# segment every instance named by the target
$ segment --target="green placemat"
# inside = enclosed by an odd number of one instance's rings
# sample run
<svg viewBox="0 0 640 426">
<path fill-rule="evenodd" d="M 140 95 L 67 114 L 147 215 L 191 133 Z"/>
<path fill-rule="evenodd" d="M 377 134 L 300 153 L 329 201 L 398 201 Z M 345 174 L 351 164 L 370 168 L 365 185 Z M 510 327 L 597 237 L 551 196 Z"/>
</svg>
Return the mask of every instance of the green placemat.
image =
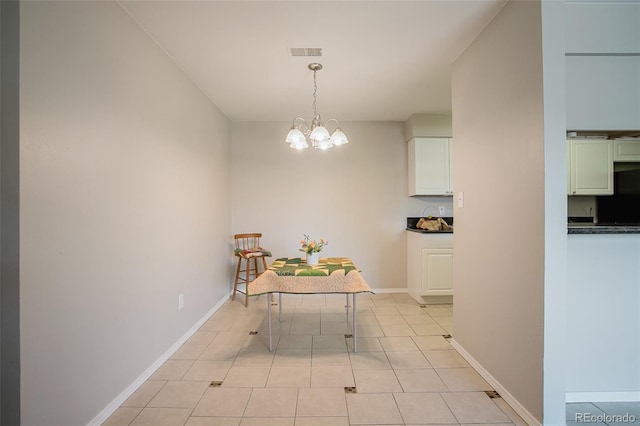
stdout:
<svg viewBox="0 0 640 426">
<path fill-rule="evenodd" d="M 321 258 L 318 265 L 309 266 L 303 258 L 278 258 L 270 265 L 268 269 L 274 272 L 279 276 L 328 276 L 332 274 L 338 274 L 347 275 L 349 272 L 358 270 L 350 258 Z"/>
</svg>

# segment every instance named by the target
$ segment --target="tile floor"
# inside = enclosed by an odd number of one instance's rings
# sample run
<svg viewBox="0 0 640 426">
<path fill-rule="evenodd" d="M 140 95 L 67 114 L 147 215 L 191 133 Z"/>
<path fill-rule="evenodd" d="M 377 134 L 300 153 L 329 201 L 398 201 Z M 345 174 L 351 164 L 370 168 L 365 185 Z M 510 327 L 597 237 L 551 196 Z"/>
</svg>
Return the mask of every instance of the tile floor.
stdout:
<svg viewBox="0 0 640 426">
<path fill-rule="evenodd" d="M 273 306 L 273 352 L 269 352 L 266 319 L 266 296 L 252 298 L 247 309 L 241 300 L 226 303 L 107 420 L 104 425 L 160 426 L 169 425 L 276 425 L 280 426 L 406 424 L 416 425 L 439 424 L 477 424 L 524 425 L 523 420 L 500 398 L 492 399 L 484 392 L 492 389 L 450 345 L 444 335 L 452 334 L 452 307 L 448 305 L 419 306 L 408 294 L 358 295 L 358 353 L 352 351 L 352 339 L 344 336 L 352 331 L 345 318 L 345 295 L 283 295 L 282 322 L 277 321 L 278 306 Z M 347 393 L 344 387 L 356 387 L 356 393 Z"/>
<path fill-rule="evenodd" d="M 640 424 L 640 402 L 587 402 L 583 403 L 568 403 L 566 413 L 566 426 L 574 426 L 587 423 L 593 426 L 620 425 L 625 424 L 637 425 Z"/>
</svg>

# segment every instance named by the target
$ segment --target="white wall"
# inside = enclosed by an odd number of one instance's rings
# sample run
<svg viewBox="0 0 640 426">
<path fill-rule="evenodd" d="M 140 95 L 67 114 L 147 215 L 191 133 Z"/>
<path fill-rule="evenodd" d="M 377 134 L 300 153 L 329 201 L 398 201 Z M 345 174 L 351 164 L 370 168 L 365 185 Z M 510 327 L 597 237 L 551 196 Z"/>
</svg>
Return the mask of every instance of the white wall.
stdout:
<svg viewBox="0 0 640 426">
<path fill-rule="evenodd" d="M 640 24 L 640 2 L 636 0 L 597 2 L 569 1 L 565 4 L 564 20 L 566 35 L 566 50 L 567 130 L 640 130 Z"/>
<path fill-rule="evenodd" d="M 464 208 L 455 207 L 454 321 L 454 341 L 475 360 L 536 421 L 541 422 L 543 410 L 543 354 L 545 246 L 545 185 L 541 13 L 540 2 L 510 1 L 454 63 L 452 79 L 454 158 L 456 163 L 454 173 L 455 192 L 464 192 Z"/>
<path fill-rule="evenodd" d="M 640 305 L 640 240 L 637 235 L 569 235 L 567 249 L 567 360 L 566 389 L 567 401 L 640 400 L 640 317 L 638 313 Z M 567 95 L 567 128 L 578 130 L 640 129 L 640 2 L 570 2 L 564 5 Z M 591 209 L 597 218 L 595 197 L 569 197 L 568 207 L 571 215 L 583 215 Z M 593 336 L 606 334 L 607 345 L 594 344 Z"/>
<path fill-rule="evenodd" d="M 567 357 L 567 398 L 572 401 L 638 400 L 640 394 L 640 234 L 623 235 L 570 235 L 568 239 L 568 268 Z"/>
<path fill-rule="evenodd" d="M 415 137 L 452 137 L 452 119 L 451 114 L 412 114 L 405 123 L 405 138 L 407 141 Z"/>
<path fill-rule="evenodd" d="M 569 0 L 565 2 L 564 22 L 566 33 L 566 39 L 565 48 L 567 53 L 576 53 L 588 55 L 601 54 L 638 54 L 640 50 L 640 29 L 638 25 L 640 18 L 640 2 L 636 0 L 615 0 L 604 2 L 577 0 Z"/>
<path fill-rule="evenodd" d="M 566 186 L 567 178 L 566 119 L 566 100 L 564 42 L 564 2 L 541 1 L 542 31 L 544 122 L 544 268 L 544 323 L 543 382 L 543 424 L 548 425 L 564 425 L 566 416 L 565 394 L 566 376 L 566 340 L 567 220 Z"/>
<path fill-rule="evenodd" d="M 304 233 L 315 239 L 324 238 L 330 242 L 323 253 L 329 256 L 347 256 L 353 259 L 372 289 L 406 289 L 406 216 L 421 216 L 427 205 L 447 205 L 450 212 L 451 197 L 430 197 L 410 198 L 407 194 L 407 149 L 401 122 L 342 122 L 342 127 L 350 140 L 349 144 L 326 151 L 310 149 L 299 151 L 289 148 L 284 141 L 290 123 L 269 123 L 245 122 L 232 124 L 232 228 L 234 233 L 249 232 L 263 232 L 263 246 L 272 250 L 275 257 L 304 255 L 297 249 Z"/>
<path fill-rule="evenodd" d="M 597 217 L 596 200 L 596 196 L 568 196 L 567 206 L 568 216 L 585 217 L 590 217 L 594 218 Z"/>
<path fill-rule="evenodd" d="M 227 119 L 179 70 L 115 2 L 21 2 L 21 250 L 22 424 L 33 426 L 76 425 L 88 423 L 163 354 L 229 291 L 230 159 L 230 125 Z M 185 294 L 185 308 L 178 312 L 177 303 L 179 293 Z"/>
</svg>

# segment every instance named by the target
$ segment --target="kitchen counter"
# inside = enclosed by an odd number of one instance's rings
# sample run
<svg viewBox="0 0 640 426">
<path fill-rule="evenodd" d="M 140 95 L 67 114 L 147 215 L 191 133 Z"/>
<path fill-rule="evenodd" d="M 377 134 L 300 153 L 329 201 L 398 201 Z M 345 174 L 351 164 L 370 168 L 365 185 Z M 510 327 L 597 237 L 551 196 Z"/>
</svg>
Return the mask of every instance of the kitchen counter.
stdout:
<svg viewBox="0 0 640 426">
<path fill-rule="evenodd" d="M 452 227 L 451 230 L 445 231 L 444 230 L 438 231 L 432 231 L 421 229 L 411 228 L 407 227 L 406 229 L 407 231 L 419 233 L 424 234 L 441 234 L 446 233 L 450 234 L 454 232 Z"/>
<path fill-rule="evenodd" d="M 446 231 L 442 230 L 438 231 L 432 231 L 428 230 L 420 229 L 416 227 L 417 224 L 420 219 L 419 217 L 407 217 L 407 223 L 406 230 L 412 232 L 423 234 L 449 234 L 453 233 L 453 217 L 441 217 L 452 229 Z"/>
<path fill-rule="evenodd" d="M 582 223 L 568 223 L 568 234 L 640 234 L 640 225 L 610 225 L 604 224 Z"/>
</svg>

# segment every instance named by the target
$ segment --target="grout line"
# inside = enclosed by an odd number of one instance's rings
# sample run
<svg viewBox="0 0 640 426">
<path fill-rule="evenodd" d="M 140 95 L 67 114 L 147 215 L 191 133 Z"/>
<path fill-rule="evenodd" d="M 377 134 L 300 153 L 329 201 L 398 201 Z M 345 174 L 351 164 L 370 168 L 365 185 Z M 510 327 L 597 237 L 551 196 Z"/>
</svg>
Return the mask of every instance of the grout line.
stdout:
<svg viewBox="0 0 640 426">
<path fill-rule="evenodd" d="M 410 329 L 415 330 L 412 325 L 408 323 L 406 319 L 399 310 L 399 304 L 397 299 L 395 304 L 384 303 L 380 306 L 376 306 L 374 302 L 373 304 L 368 306 L 361 304 L 361 309 L 359 309 L 359 315 L 372 315 L 374 319 L 374 324 L 367 324 L 365 325 L 377 327 L 383 332 L 383 336 L 359 336 L 371 338 L 373 343 L 375 341 L 382 349 L 384 356 L 379 356 L 376 351 L 372 352 L 376 359 L 386 360 L 388 364 L 387 368 L 392 370 L 395 378 L 400 385 L 401 391 L 399 392 L 387 392 L 392 394 L 394 401 L 403 421 L 405 420 L 399 408 L 396 398 L 396 393 L 407 393 L 401 383 L 398 377 L 398 370 L 405 370 L 403 369 L 395 369 L 389 358 L 389 353 L 382 344 L 381 338 L 400 338 L 404 339 L 409 338 L 412 343 L 416 346 L 418 346 L 415 340 L 425 336 L 387 336 L 384 332 L 376 314 L 374 310 L 377 309 L 381 310 L 378 315 L 395 314 L 401 314 L 404 323 L 396 325 L 408 325 Z M 311 340 L 311 348 L 303 348 L 310 350 L 310 363 L 308 366 L 309 372 L 309 376 L 307 380 L 307 385 L 306 389 L 312 389 L 313 359 L 319 355 L 314 356 L 314 336 L 331 336 L 333 335 L 322 334 L 322 325 L 331 323 L 333 321 L 327 321 L 322 319 L 323 308 L 333 309 L 333 300 L 328 301 L 326 296 L 323 295 L 323 299 L 321 304 L 312 303 L 311 305 L 292 305 L 292 309 L 290 313 L 291 317 L 291 321 L 289 323 L 289 331 L 293 322 L 293 318 L 297 306 L 301 306 L 301 309 L 309 310 L 311 312 L 298 312 L 302 315 L 308 314 L 314 316 L 318 313 L 320 326 L 319 334 L 315 334 L 315 331 L 310 334 Z M 237 315 L 244 311 L 229 311 L 229 305 L 225 305 L 226 310 L 221 309 L 212 316 L 211 316 L 210 320 L 216 321 L 216 319 L 220 319 L 221 323 L 231 320 L 232 322 Z M 309 334 L 297 335 L 292 335 L 288 333 L 283 333 L 282 328 L 277 336 L 278 342 L 268 365 L 268 372 L 266 381 L 264 385 L 261 389 L 268 389 L 269 378 L 273 372 L 275 357 L 281 337 L 285 335 L 292 336 L 309 336 Z M 242 327 L 243 331 L 244 328 L 256 330 L 260 328 L 260 327 L 253 323 L 257 322 L 260 315 L 254 316 L 255 312 L 262 312 L 264 317 L 264 310 L 260 311 L 259 307 L 250 306 L 249 314 L 251 314 L 246 322 L 246 327 Z M 245 340 L 241 346 L 241 350 L 236 353 L 230 361 L 230 367 L 226 370 L 224 381 L 226 379 L 231 369 L 235 366 L 242 349 L 242 348 L 246 347 L 249 337 L 245 335 Z M 345 339 L 344 342 L 348 357 L 349 364 L 348 365 L 351 371 L 351 375 L 354 385 L 357 385 L 355 376 L 355 372 L 351 357 L 356 355 L 348 352 L 348 339 Z M 440 397 L 448 392 L 452 392 L 439 374 L 439 370 L 433 367 L 422 349 L 417 347 L 418 351 L 425 359 L 429 364 L 432 370 L 436 372 L 437 376 L 445 385 L 449 391 L 447 392 L 439 392 Z M 249 405 L 254 389 L 259 389 L 252 386 L 247 401 L 244 407 L 241 418 L 244 418 Z M 297 410 L 299 403 L 300 391 L 301 387 L 296 388 L 296 397 L 294 413 L 294 420 L 297 416 Z M 195 360 L 189 360 L 192 362 L 187 369 L 178 380 L 182 380 L 189 370 L 200 357 L 204 353 L 204 349 Z M 437 320 L 426 311 L 424 313 L 430 321 L 434 321 L 430 324 L 436 325 L 437 324 L 441 326 Z M 344 401 L 346 408 L 346 417 L 349 421 L 349 407 L 347 403 L 347 397 L 345 392 Z M 195 407 L 199 404 L 206 393 L 206 388 L 205 390 L 196 404 L 194 408 L 191 409 L 191 415 L 195 411 Z M 215 331 L 215 335 L 205 349 L 212 345 L 217 345 L 214 342 L 215 336 L 218 336 L 219 331 Z M 147 403 L 148 404 L 166 384 L 165 380 L 163 385 L 150 399 Z M 441 316 L 437 317 L 444 321 L 446 317 L 451 319 L 452 311 L 450 316 Z M 251 364 L 247 364 L 248 367 L 254 366 L 257 367 L 266 365 Z M 366 351 L 361 354 L 366 357 L 370 352 Z M 451 412 L 451 410 L 447 403 L 447 407 Z M 335 312 L 326 312 L 332 314 Z M 399 351 L 390 351 L 394 353 Z M 373 369 L 364 369 L 368 371 Z M 411 350 L 415 351 L 416 347 Z M 227 330 L 232 334 L 231 330 Z M 498 405 L 498 409 L 502 410 Z M 317 307 L 318 312 L 315 312 Z M 510 418 L 506 412 L 505 414 Z M 232 307 L 231 309 L 236 309 Z"/>
</svg>

